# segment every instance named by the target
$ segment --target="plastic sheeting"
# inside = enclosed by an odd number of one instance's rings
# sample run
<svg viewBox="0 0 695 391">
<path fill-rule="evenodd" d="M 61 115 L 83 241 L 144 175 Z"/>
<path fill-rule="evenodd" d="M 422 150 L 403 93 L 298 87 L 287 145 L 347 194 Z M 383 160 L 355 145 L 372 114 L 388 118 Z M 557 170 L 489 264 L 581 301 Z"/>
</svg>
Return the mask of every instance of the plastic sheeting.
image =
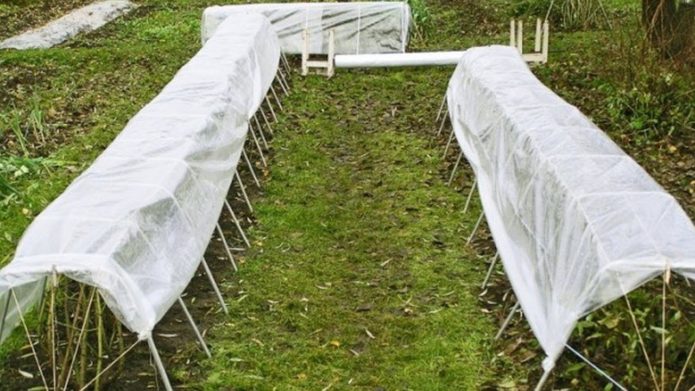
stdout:
<svg viewBox="0 0 695 391">
<path fill-rule="evenodd" d="M 76 10 L 39 28 L 28 31 L 0 42 L 0 48 L 28 49 L 35 48 L 49 48 L 65 41 L 82 32 L 94 30 L 128 12 L 136 6 L 132 2 L 125 0 L 106 0 L 91 4 Z"/>
<path fill-rule="evenodd" d="M 695 227 L 675 199 L 661 188 L 646 172 L 576 108 L 565 102 L 535 78 L 515 48 L 501 46 L 470 49 L 465 52 L 449 84 L 447 98 L 451 121 L 458 141 L 478 180 L 478 187 L 487 220 L 511 284 L 532 329 L 548 357 L 543 363 L 546 371 L 552 368 L 579 318 L 636 288 L 669 268 L 690 278 L 695 278 Z"/>
<path fill-rule="evenodd" d="M 60 197 L 38 216 L 25 233 L 12 262 L 0 271 L 0 311 L 4 311 L 9 288 L 18 286 L 20 299 L 27 307 L 39 299 L 41 280 L 53 271 L 98 288 L 109 307 L 128 328 L 145 338 L 183 291 L 196 271 L 218 219 L 246 138 L 248 121 L 265 96 L 277 71 L 280 55 L 278 40 L 268 21 L 260 15 L 250 15 L 240 19 L 229 18 L 208 42 L 176 75 L 157 97 L 140 111 L 90 168 L 77 178 Z M 13 327 L 19 321 L 16 307 L 11 300 L 6 324 Z"/>
<path fill-rule="evenodd" d="M 405 2 L 346 2 L 344 3 L 276 3 L 218 6 L 206 8 L 203 14 L 201 35 L 203 43 L 213 34 L 219 24 L 230 15 L 261 13 L 270 20 L 280 39 L 282 51 L 286 53 L 297 54 L 301 53 L 304 44 L 303 31 L 308 30 L 310 43 L 309 52 L 313 54 L 328 54 L 328 30 L 335 30 L 335 54 L 401 53 L 406 51 L 410 21 L 410 8 Z"/>
</svg>

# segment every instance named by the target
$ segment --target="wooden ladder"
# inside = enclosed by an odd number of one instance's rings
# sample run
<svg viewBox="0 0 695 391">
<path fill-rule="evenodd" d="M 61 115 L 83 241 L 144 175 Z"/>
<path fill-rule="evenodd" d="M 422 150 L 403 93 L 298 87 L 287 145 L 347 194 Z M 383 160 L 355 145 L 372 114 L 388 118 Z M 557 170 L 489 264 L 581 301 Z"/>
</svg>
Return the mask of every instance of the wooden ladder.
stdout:
<svg viewBox="0 0 695 391">
<path fill-rule="evenodd" d="M 325 59 L 314 59 L 310 58 L 309 48 L 310 46 L 309 37 L 309 33 L 306 28 L 303 32 L 302 66 L 302 75 L 305 76 L 309 74 L 310 68 L 316 69 L 318 74 L 323 74 L 329 78 L 333 76 L 335 72 L 334 60 L 335 56 L 335 34 L 333 29 L 328 32 L 328 53 Z"/>
<path fill-rule="evenodd" d="M 546 19 L 543 23 L 539 17 L 536 21 L 536 29 L 534 51 L 530 53 L 523 53 L 523 21 L 512 19 L 510 23 L 510 46 L 516 47 L 526 62 L 540 64 L 544 64 L 548 62 L 549 28 L 549 23 Z"/>
</svg>

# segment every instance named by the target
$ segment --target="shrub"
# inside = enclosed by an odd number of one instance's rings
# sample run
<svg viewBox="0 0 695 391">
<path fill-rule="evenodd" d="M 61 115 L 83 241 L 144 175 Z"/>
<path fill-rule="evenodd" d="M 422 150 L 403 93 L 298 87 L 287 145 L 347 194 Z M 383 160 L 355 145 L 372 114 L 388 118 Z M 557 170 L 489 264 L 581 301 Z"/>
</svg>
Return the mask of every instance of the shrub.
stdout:
<svg viewBox="0 0 695 391">
<path fill-rule="evenodd" d="M 410 6 L 411 12 L 414 28 L 414 33 L 416 37 L 422 38 L 425 34 L 427 28 L 431 21 L 431 13 L 424 0 L 408 0 L 408 5 Z"/>
<path fill-rule="evenodd" d="M 644 73 L 635 79 L 632 88 L 617 88 L 610 85 L 601 86 L 607 97 L 605 106 L 609 119 L 616 123 L 624 125 L 626 133 L 639 143 L 658 140 L 667 137 L 678 136 L 686 132 L 695 130 L 695 107 L 692 103 L 695 99 L 695 93 L 683 85 L 684 81 L 676 74 L 668 72 L 655 74 L 651 73 Z"/>
</svg>

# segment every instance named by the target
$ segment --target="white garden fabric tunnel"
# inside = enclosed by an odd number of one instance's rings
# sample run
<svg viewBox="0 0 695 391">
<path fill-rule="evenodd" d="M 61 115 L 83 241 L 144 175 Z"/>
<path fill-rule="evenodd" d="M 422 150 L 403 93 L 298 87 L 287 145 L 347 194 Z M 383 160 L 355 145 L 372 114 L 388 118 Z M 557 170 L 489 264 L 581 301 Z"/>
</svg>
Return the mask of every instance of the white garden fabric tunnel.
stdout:
<svg viewBox="0 0 695 391">
<path fill-rule="evenodd" d="M 201 36 L 203 43 L 212 36 L 221 22 L 230 16 L 240 19 L 249 14 L 262 14 L 269 19 L 280 40 L 281 48 L 284 53 L 293 54 L 302 53 L 304 29 L 308 31 L 310 44 L 309 52 L 313 54 L 328 54 L 328 32 L 333 30 L 335 34 L 335 54 L 359 54 L 404 53 L 407 47 L 410 22 L 410 7 L 404 2 L 377 1 L 371 2 L 317 3 L 269 3 L 217 6 L 205 8 L 201 24 Z"/>
<path fill-rule="evenodd" d="M 10 288 L 14 289 L 24 311 L 37 302 L 42 294 L 42 279 L 55 272 L 97 288 L 109 307 L 124 325 L 144 339 L 182 293 L 198 267 L 219 217 L 246 139 L 248 122 L 263 101 L 277 72 L 280 55 L 279 42 L 268 21 L 260 15 L 247 15 L 221 24 L 214 36 L 175 76 L 156 98 L 133 117 L 123 131 L 93 164 L 69 186 L 67 190 L 38 216 L 25 233 L 12 261 L 0 271 L 0 313 L 6 313 L 4 337 L 19 321 L 19 310 L 8 300 Z"/>
<path fill-rule="evenodd" d="M 695 227 L 676 200 L 659 186 L 646 172 L 576 108 L 565 102 L 535 78 L 517 51 L 512 47 L 493 46 L 470 49 L 464 53 L 448 85 L 447 100 L 451 122 L 457 139 L 476 176 L 481 200 L 491 232 L 516 296 L 534 333 L 548 357 L 543 363 L 547 374 L 561 353 L 578 319 L 669 270 L 695 279 Z"/>
</svg>

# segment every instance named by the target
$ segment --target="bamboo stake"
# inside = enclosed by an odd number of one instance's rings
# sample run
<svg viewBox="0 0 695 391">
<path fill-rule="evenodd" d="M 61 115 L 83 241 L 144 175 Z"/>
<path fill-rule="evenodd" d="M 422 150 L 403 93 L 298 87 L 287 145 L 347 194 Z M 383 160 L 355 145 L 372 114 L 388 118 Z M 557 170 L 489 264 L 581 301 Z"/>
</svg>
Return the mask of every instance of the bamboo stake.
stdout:
<svg viewBox="0 0 695 391">
<path fill-rule="evenodd" d="M 72 327 L 68 329 L 67 336 L 67 346 L 65 350 L 65 354 L 62 363 L 58 384 L 63 384 L 65 380 L 67 374 L 68 362 L 73 346 L 76 350 L 78 348 L 74 342 L 74 331 L 77 327 L 77 324 L 81 310 L 82 303 L 84 299 L 84 285 L 80 283 L 80 288 L 78 296 L 74 313 L 74 318 L 71 323 Z"/>
<path fill-rule="evenodd" d="M 80 391 L 86 390 L 91 384 L 99 381 L 100 377 L 114 365 L 114 364 L 123 362 L 120 360 L 137 345 L 140 341 L 138 340 L 130 346 L 127 350 L 125 350 L 117 357 L 105 368 L 97 373 L 95 377 L 88 383 L 81 388 L 80 387 Z M 95 389 L 97 386 L 95 383 Z"/>
<path fill-rule="evenodd" d="M 58 282 L 57 273 L 54 266 L 51 277 L 51 282 L 50 305 L 49 311 L 50 317 L 50 336 L 51 358 L 52 373 L 53 379 L 53 383 L 54 389 L 57 385 L 56 346 L 56 325 L 55 302 L 55 298 Z"/>
<path fill-rule="evenodd" d="M 86 338 L 83 339 L 89 320 L 89 315 L 94 298 L 96 288 L 94 288 L 91 294 L 85 310 L 83 324 L 77 339 L 77 343 L 67 372 L 67 377 L 64 383 L 64 389 L 67 389 L 72 372 L 77 356 L 78 350 L 82 352 L 81 359 L 81 367 L 79 372 L 78 383 L 82 386 L 84 383 L 84 371 L 83 369 L 86 364 Z"/>
<path fill-rule="evenodd" d="M 96 293 L 96 288 L 93 288 L 92 293 L 92 297 L 85 313 L 85 317 L 83 325 L 84 335 L 80 342 L 80 366 L 78 376 L 78 384 L 80 388 L 84 387 L 86 377 L 86 373 L 88 353 L 87 337 L 88 333 L 89 316 L 91 307 L 91 301 L 93 301 L 94 296 Z"/>
<path fill-rule="evenodd" d="M 103 365 L 103 338 L 104 334 L 103 313 L 103 309 L 100 296 L 98 293 L 96 296 L 96 308 L 95 308 L 97 324 L 97 356 L 96 371 L 99 375 L 101 373 Z M 94 390 L 96 391 L 100 389 L 100 376 L 96 376 L 94 383 Z"/>
<path fill-rule="evenodd" d="M 118 340 L 118 346 L 119 350 L 121 353 L 125 351 L 125 341 L 123 335 L 123 331 L 121 322 L 116 319 L 116 328 L 118 335 L 117 342 Z M 124 362 L 121 361 L 118 368 L 119 372 L 124 370 Z"/>
<path fill-rule="evenodd" d="M 45 291 L 46 293 L 46 286 L 48 277 L 44 277 L 42 281 L 41 298 L 39 309 L 40 307 L 38 324 L 42 326 L 44 321 L 45 312 L 46 296 Z M 41 340 L 43 333 L 45 327 L 39 327 L 37 335 L 37 340 Z"/>
<path fill-rule="evenodd" d="M 20 304 L 14 291 L 14 289 L 10 289 L 10 293 L 14 300 L 20 319 L 29 343 L 31 350 L 39 371 L 40 376 L 46 390 L 49 390 L 48 384 L 43 372 L 37 353 L 24 317 L 22 311 Z"/>
<path fill-rule="evenodd" d="M 665 390 L 666 379 L 665 362 L 666 340 L 666 290 L 667 286 L 670 282 L 670 269 L 667 265 L 665 273 L 663 274 L 662 285 L 662 320 L 661 347 L 661 390 Z"/>
<path fill-rule="evenodd" d="M 684 365 L 679 375 L 679 377 L 675 387 L 674 386 L 674 391 L 678 391 L 679 388 L 681 383 L 685 376 L 686 369 L 687 369 L 692 357 L 695 350 L 695 342 L 694 342 L 691 347 Z"/>
<path fill-rule="evenodd" d="M 642 351 L 648 366 L 649 371 L 656 390 L 660 390 L 655 373 L 647 352 L 646 347 L 637 323 L 636 318 L 627 294 L 624 294 L 624 296 L 634 328 L 635 328 Z M 623 288 L 623 292 L 625 291 Z"/>
</svg>

